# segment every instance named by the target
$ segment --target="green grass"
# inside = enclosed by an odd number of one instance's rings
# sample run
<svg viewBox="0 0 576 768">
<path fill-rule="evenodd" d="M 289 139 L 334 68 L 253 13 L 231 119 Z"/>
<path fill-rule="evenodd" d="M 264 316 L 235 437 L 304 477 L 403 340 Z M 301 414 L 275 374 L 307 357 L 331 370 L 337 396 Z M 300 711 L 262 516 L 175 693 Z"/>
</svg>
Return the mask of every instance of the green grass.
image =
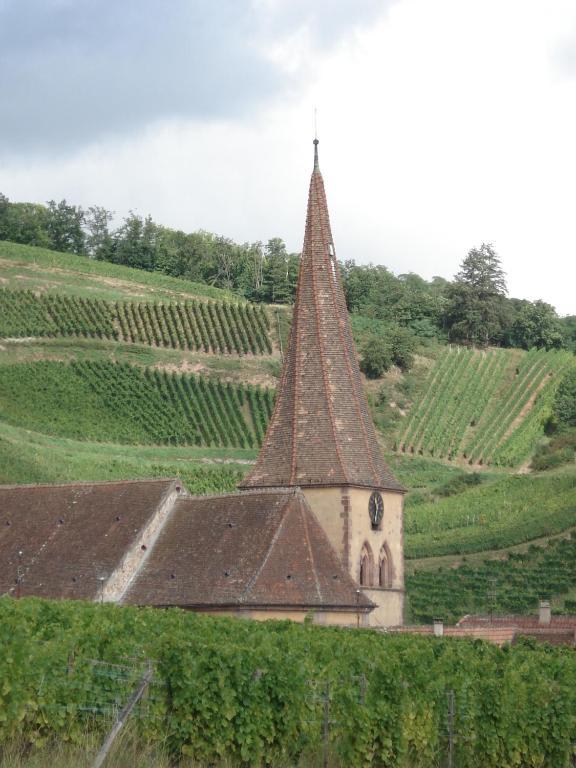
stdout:
<svg viewBox="0 0 576 768">
<path fill-rule="evenodd" d="M 83 441 L 51 436 L 0 422 L 0 484 L 49 483 L 107 480 L 136 479 L 180 476 L 192 493 L 224 492 L 232 490 L 248 470 L 247 464 L 255 459 L 256 452 L 252 450 L 212 448 L 145 446 L 131 446 Z"/>
<path fill-rule="evenodd" d="M 409 558 L 422 558 L 454 554 L 462 554 L 504 548 L 563 531 L 576 524 L 576 468 L 569 467 L 553 473 L 528 475 L 504 475 L 495 480 L 434 503 L 417 504 L 408 509 L 405 520 L 405 555 Z"/>
<path fill-rule="evenodd" d="M 0 276 L 4 287 L 15 289 L 47 290 L 110 300 L 135 299 L 164 299 L 206 297 L 216 299 L 242 301 L 241 297 L 228 291 L 203 284 L 161 274 L 90 259 L 72 254 L 58 252 L 33 246 L 22 245 L 0 240 Z"/>
</svg>

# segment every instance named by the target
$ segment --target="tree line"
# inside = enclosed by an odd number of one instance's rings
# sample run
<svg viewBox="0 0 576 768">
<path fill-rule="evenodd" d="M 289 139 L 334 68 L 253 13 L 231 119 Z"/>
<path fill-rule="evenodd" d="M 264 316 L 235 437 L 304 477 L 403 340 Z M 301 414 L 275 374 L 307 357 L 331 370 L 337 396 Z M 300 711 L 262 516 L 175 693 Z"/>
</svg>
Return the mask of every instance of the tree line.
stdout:
<svg viewBox="0 0 576 768">
<path fill-rule="evenodd" d="M 10 201 L 0 193 L 0 239 L 52 249 L 201 282 L 236 292 L 251 301 L 271 303 L 291 303 L 294 298 L 300 254 L 289 252 L 281 238 L 239 244 L 229 238 L 202 230 L 188 233 L 163 226 L 131 211 L 118 226 L 112 227 L 113 213 L 100 205 L 86 209 L 63 201 L 50 200 L 46 205 Z M 342 262 L 340 267 L 349 310 L 406 329 L 412 336 L 479 346 L 569 348 L 576 351 L 576 316 L 559 318 L 554 308 L 546 302 L 509 298 L 500 259 L 491 245 L 484 243 L 469 251 L 452 281 L 437 276 L 428 281 L 414 273 L 395 275 L 383 265 L 359 265 L 353 260 Z"/>
</svg>

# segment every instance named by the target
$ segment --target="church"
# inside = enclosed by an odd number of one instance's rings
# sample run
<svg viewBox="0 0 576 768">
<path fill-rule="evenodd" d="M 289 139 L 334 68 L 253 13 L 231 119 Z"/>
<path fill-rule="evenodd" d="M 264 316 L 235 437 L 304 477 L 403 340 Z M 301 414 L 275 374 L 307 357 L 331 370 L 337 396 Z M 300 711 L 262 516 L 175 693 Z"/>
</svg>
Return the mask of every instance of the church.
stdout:
<svg viewBox="0 0 576 768">
<path fill-rule="evenodd" d="M 315 138 L 304 239 L 291 329 L 273 413 L 257 462 L 235 493 L 191 497 L 178 479 L 0 487 L 0 595 L 79 599 L 163 607 L 176 606 L 191 610 L 257 619 L 284 618 L 350 626 L 401 626 L 404 606 L 403 490 L 383 460 L 363 388 L 340 276 Z"/>
</svg>

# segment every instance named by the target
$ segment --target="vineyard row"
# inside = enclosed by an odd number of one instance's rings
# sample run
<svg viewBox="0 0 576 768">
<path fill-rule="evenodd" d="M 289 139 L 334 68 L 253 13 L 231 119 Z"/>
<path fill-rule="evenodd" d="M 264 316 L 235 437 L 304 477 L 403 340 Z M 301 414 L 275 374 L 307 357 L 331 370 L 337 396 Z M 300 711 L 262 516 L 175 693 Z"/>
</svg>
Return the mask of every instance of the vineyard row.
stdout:
<svg viewBox="0 0 576 768">
<path fill-rule="evenodd" d="M 114 302 L 61 294 L 36 294 L 28 290 L 14 291 L 0 288 L 0 338 L 76 336 L 90 338 L 101 338 L 155 346 L 227 354 L 270 354 L 272 349 L 268 316 L 262 306 L 219 301 L 207 302 L 193 300 L 173 303 L 143 302 Z"/>
<path fill-rule="evenodd" d="M 254 448 L 261 444 L 273 406 L 275 390 L 249 385 L 233 385 L 190 374 L 171 373 L 161 370 L 105 361 L 83 360 L 70 363 L 43 361 L 0 367 L 0 401 L 5 419 L 15 424 L 66 437 L 103 442 Z"/>
<path fill-rule="evenodd" d="M 402 452 L 452 459 L 465 459 L 471 464 L 493 464 L 514 467 L 528 456 L 537 438 L 543 431 L 543 423 L 548 415 L 552 399 L 563 374 L 574 359 L 570 353 L 554 351 L 532 350 L 528 354 L 495 349 L 486 351 L 471 350 L 457 347 L 446 349 L 430 373 L 427 387 L 412 408 L 407 424 L 397 444 Z"/>
</svg>

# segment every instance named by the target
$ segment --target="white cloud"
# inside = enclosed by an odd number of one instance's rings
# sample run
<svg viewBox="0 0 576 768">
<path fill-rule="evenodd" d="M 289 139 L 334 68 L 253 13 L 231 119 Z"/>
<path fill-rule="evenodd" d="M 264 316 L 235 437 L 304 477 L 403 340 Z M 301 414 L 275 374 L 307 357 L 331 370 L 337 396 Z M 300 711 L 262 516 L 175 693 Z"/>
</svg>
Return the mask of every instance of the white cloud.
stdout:
<svg viewBox="0 0 576 768">
<path fill-rule="evenodd" d="M 124 214 L 131 208 L 151 213 L 158 222 L 188 230 L 202 227 L 245 241 L 282 235 L 294 251 L 301 247 L 308 179 L 311 168 L 313 107 L 319 107 L 320 153 L 339 258 L 385 263 L 395 271 L 452 276 L 468 249 L 484 241 L 493 242 L 507 271 L 510 295 L 550 301 L 563 313 L 576 313 L 575 285 L 574 182 L 576 175 L 576 82 L 557 67 L 556 52 L 566 47 L 567 33 L 576 27 L 576 6 L 567 0 L 435 0 L 399 0 L 372 28 L 355 28 L 333 48 L 314 50 L 303 26 L 274 50 L 279 64 L 295 75 L 293 88 L 242 119 L 165 123 L 126 140 L 96 144 L 63 161 L 12 165 L 1 170 L 0 187 L 11 199 L 43 200 L 63 197 L 87 205 L 97 202 Z"/>
</svg>

